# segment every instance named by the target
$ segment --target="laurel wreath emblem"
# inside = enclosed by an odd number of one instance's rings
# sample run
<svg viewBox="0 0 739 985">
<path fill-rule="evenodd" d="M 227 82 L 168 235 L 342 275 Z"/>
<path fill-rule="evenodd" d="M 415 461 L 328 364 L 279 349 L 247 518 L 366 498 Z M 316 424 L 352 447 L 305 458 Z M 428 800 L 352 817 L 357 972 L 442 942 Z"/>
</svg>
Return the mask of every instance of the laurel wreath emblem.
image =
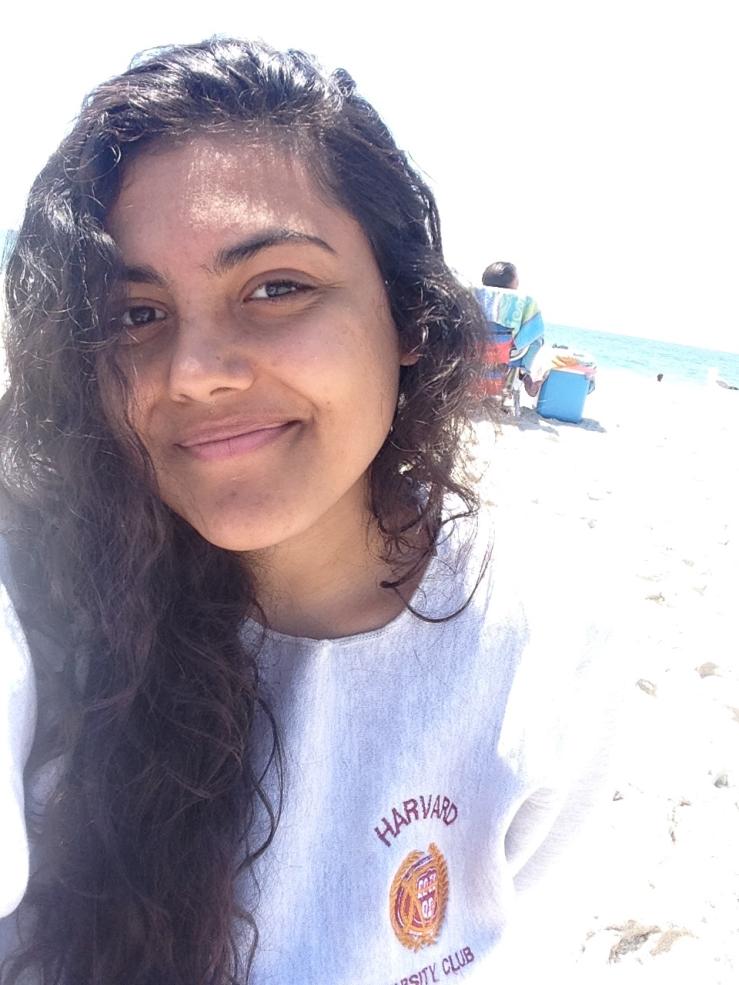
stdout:
<svg viewBox="0 0 739 985">
<path fill-rule="evenodd" d="M 389 906 L 391 923 L 397 938 L 403 946 L 415 951 L 436 942 L 445 914 L 449 890 L 447 863 L 436 844 L 431 843 L 426 853 L 416 850 L 408 854 L 401 864 L 391 885 L 389 897 Z"/>
</svg>

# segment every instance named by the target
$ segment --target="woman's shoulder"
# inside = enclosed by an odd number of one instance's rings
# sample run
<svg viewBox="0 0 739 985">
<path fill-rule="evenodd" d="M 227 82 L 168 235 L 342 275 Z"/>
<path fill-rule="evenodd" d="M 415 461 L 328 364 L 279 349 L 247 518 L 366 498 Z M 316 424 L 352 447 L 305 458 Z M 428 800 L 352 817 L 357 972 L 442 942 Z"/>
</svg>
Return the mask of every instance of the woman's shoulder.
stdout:
<svg viewBox="0 0 739 985">
<path fill-rule="evenodd" d="M 493 514 L 497 579 L 506 585 L 506 596 L 517 599 L 524 632 L 511 709 L 519 711 L 518 718 L 527 737 L 538 737 L 548 750 L 542 749 L 544 759 L 560 758 L 562 767 L 577 760 L 577 746 L 587 749 L 599 744 L 604 748 L 613 737 L 616 719 L 630 687 L 630 660 L 619 645 L 620 598 L 624 590 L 618 574 L 586 535 L 578 536 L 568 525 L 559 530 L 555 524 L 525 525 L 507 522 L 508 514 L 503 510 Z"/>
<path fill-rule="evenodd" d="M 18 904 L 25 890 L 28 874 L 28 847 L 25 827 L 23 774 L 34 737 L 36 718 L 36 689 L 31 657 L 26 639 L 12 599 L 12 578 L 6 542 L 0 537 L 0 666 L 0 870 L 4 874 L 0 884 L 0 916 L 12 912 Z"/>
<path fill-rule="evenodd" d="M 450 637 L 463 638 L 469 660 L 477 653 L 481 662 L 494 659 L 497 667 L 507 661 L 519 694 L 542 702 L 540 721 L 582 698 L 601 708 L 608 695 L 622 693 L 627 661 L 614 651 L 612 626 L 619 613 L 617 581 L 603 578 L 604 558 L 596 556 L 586 538 L 580 541 L 569 531 L 521 525 L 505 510 L 484 501 L 476 515 L 454 519 L 440 538 L 434 563 L 423 586 L 432 614 L 459 611 L 459 618 L 448 622 Z"/>
</svg>

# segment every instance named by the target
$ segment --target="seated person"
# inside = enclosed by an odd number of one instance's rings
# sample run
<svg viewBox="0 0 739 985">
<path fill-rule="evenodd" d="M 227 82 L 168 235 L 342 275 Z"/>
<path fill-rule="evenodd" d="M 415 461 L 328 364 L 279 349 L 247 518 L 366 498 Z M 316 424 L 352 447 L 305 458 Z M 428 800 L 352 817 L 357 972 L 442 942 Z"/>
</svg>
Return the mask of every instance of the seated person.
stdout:
<svg viewBox="0 0 739 985">
<path fill-rule="evenodd" d="M 534 357 L 544 343 L 544 323 L 537 303 L 534 298 L 518 291 L 519 281 L 516 267 L 512 263 L 499 261 L 487 266 L 482 278 L 483 287 L 475 289 L 475 294 L 484 314 L 488 327 L 491 345 L 497 356 L 500 341 L 508 337 L 511 341 L 511 350 L 507 361 L 509 366 L 519 368 L 527 392 L 534 397 L 540 386 L 531 379 L 531 369 Z"/>
</svg>

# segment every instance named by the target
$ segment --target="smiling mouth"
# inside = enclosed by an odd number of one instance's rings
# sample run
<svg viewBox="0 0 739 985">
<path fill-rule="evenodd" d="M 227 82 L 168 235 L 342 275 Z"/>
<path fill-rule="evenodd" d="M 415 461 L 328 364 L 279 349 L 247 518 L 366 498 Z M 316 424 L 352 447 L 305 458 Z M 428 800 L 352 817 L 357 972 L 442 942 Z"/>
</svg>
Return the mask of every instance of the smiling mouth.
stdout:
<svg viewBox="0 0 739 985">
<path fill-rule="evenodd" d="M 285 423 L 266 426 L 219 439 L 178 445 L 180 449 L 193 457 L 202 461 L 219 461 L 247 454 L 274 442 L 297 426 L 298 421 L 290 421 Z"/>
</svg>

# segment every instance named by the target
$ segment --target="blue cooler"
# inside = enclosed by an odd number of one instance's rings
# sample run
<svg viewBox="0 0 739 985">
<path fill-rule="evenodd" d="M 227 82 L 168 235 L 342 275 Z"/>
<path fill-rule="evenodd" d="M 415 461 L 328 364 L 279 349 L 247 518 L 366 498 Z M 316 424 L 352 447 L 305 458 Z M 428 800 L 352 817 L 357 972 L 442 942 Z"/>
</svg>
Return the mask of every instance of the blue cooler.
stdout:
<svg viewBox="0 0 739 985">
<path fill-rule="evenodd" d="M 582 419 L 585 400 L 590 388 L 590 381 L 584 373 L 552 369 L 549 373 L 540 390 L 536 407 L 538 413 L 543 417 L 556 419 L 567 422 L 579 423 Z"/>
</svg>

